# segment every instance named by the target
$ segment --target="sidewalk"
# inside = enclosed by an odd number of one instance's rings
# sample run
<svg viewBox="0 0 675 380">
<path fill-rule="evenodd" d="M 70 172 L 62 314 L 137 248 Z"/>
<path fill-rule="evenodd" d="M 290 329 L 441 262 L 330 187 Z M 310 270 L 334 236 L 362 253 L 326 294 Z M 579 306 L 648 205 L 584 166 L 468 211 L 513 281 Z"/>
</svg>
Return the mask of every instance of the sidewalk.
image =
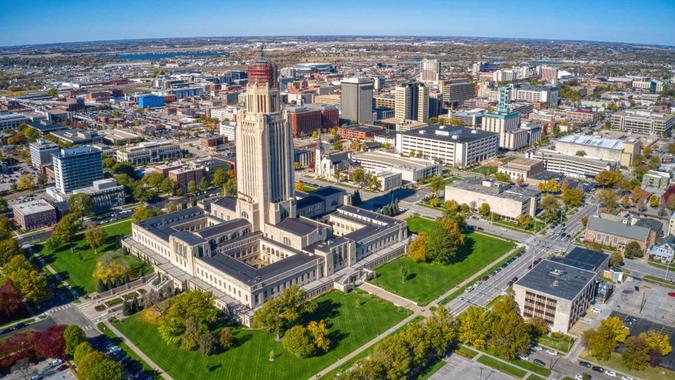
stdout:
<svg viewBox="0 0 675 380">
<path fill-rule="evenodd" d="M 125 337 L 113 324 L 106 320 L 103 323 L 117 336 L 123 340 L 126 345 L 130 348 L 146 363 L 166 380 L 174 380 L 171 376 L 166 373 L 141 350 L 132 342 Z"/>
<path fill-rule="evenodd" d="M 427 307 L 420 307 L 414 302 L 408 299 L 386 290 L 382 288 L 367 282 L 364 282 L 359 288 L 369 293 L 394 304 L 408 309 L 414 312 L 413 313 L 427 317 L 431 316 L 431 312 L 429 311 Z"/>
</svg>

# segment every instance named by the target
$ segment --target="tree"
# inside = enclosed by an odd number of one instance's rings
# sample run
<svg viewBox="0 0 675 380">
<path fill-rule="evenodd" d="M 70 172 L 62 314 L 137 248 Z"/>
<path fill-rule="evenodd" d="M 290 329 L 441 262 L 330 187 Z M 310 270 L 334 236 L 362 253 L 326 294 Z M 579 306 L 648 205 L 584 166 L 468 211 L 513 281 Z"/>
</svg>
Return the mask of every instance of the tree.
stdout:
<svg viewBox="0 0 675 380">
<path fill-rule="evenodd" d="M 10 280 L 16 288 L 24 297 L 32 302 L 38 302 L 49 298 L 52 294 L 51 290 L 48 286 L 47 278 L 43 275 L 37 272 L 34 268 L 23 255 L 16 255 L 7 263 L 3 269 L 3 273 L 6 279 Z"/>
<path fill-rule="evenodd" d="M 216 351 L 217 345 L 217 341 L 214 335 L 209 331 L 204 331 L 198 338 L 198 349 L 202 354 L 207 356 L 212 354 Z"/>
<path fill-rule="evenodd" d="M 214 171 L 212 179 L 212 185 L 216 187 L 218 187 L 223 186 L 226 180 L 227 180 L 226 176 L 225 171 L 223 168 L 219 168 Z"/>
<path fill-rule="evenodd" d="M 218 310 L 213 304 L 214 300 L 213 296 L 210 292 L 194 291 L 188 291 L 171 299 L 169 306 L 163 315 L 159 318 L 158 325 L 158 330 L 162 338 L 167 344 L 176 345 L 182 344 L 182 340 L 187 330 L 187 323 L 190 318 L 194 319 L 195 323 L 205 331 L 208 331 L 208 325 L 216 321 Z"/>
<path fill-rule="evenodd" d="M 203 192 L 207 190 L 209 186 L 209 185 L 208 181 L 206 177 L 202 177 L 198 185 L 198 188 L 200 192 Z"/>
<path fill-rule="evenodd" d="M 87 342 L 80 342 L 75 349 L 73 356 L 73 360 L 76 366 L 80 367 L 80 363 L 83 358 L 90 353 L 97 351 Z"/>
<path fill-rule="evenodd" d="M 443 264 L 448 264 L 452 262 L 456 259 L 458 248 L 464 244 L 463 236 L 461 232 L 461 226 L 457 219 L 444 218 L 438 227 L 433 230 L 429 236 L 427 243 L 427 257 L 432 261 Z"/>
<path fill-rule="evenodd" d="M 120 257 L 109 253 L 107 253 L 100 257 L 97 261 L 95 269 L 92 276 L 104 282 L 123 278 L 131 272 L 131 268 L 127 262 Z"/>
<path fill-rule="evenodd" d="M 0 288 L 0 321 L 4 320 L 5 321 L 10 320 L 14 316 L 24 310 L 23 297 L 13 284 L 11 280 L 7 280 Z"/>
<path fill-rule="evenodd" d="M 480 215 L 484 217 L 488 217 L 490 215 L 491 209 L 489 204 L 487 203 L 482 203 L 479 208 L 478 211 Z"/>
<path fill-rule="evenodd" d="M 510 183 L 512 182 L 511 177 L 507 174 L 502 172 L 499 172 L 495 173 L 495 178 L 496 180 L 501 182 Z"/>
<path fill-rule="evenodd" d="M 333 150 L 337 151 L 341 151 L 343 150 L 343 146 L 341 140 L 337 138 L 333 141 L 333 146 L 332 144 Z"/>
<path fill-rule="evenodd" d="M 578 188 L 563 187 L 561 198 L 565 204 L 571 207 L 578 207 L 582 205 L 583 201 L 583 196 L 584 194 L 582 190 Z"/>
<path fill-rule="evenodd" d="M 427 246 L 429 237 L 426 232 L 421 232 L 409 245 L 408 250 L 408 254 L 410 258 L 414 261 L 419 263 L 427 261 Z"/>
<path fill-rule="evenodd" d="M 658 208 L 660 204 L 660 199 L 658 196 L 654 195 L 652 195 L 649 199 L 649 206 L 653 208 Z"/>
<path fill-rule="evenodd" d="M 628 368 L 635 370 L 644 370 L 647 366 L 649 359 L 649 348 L 644 340 L 638 336 L 631 336 L 627 341 L 621 355 L 623 364 Z"/>
<path fill-rule="evenodd" d="M 312 336 L 304 326 L 298 325 L 289 329 L 284 336 L 282 340 L 283 346 L 293 354 L 299 357 L 304 358 L 310 357 L 315 353 L 316 349 L 312 341 Z"/>
<path fill-rule="evenodd" d="M 650 351 L 654 351 L 662 356 L 666 356 L 670 354 L 672 350 L 672 348 L 669 342 L 670 339 L 668 335 L 656 330 L 649 330 L 649 331 L 640 333 L 639 337 L 644 340 Z"/>
<path fill-rule="evenodd" d="M 229 178 L 225 183 L 223 187 L 223 192 L 225 196 L 235 196 L 237 192 L 237 186 L 236 179 L 232 178 Z"/>
<path fill-rule="evenodd" d="M 543 215 L 546 222 L 552 222 L 558 219 L 560 209 L 559 204 L 556 198 L 552 195 L 548 195 L 543 197 L 540 205 L 544 213 Z"/>
<path fill-rule="evenodd" d="M 616 207 L 617 197 L 616 192 L 610 189 L 605 189 L 598 191 L 597 196 L 599 203 L 606 209 L 611 210 Z"/>
<path fill-rule="evenodd" d="M 55 358 L 65 358 L 66 354 L 65 350 L 66 346 L 64 335 L 66 325 L 54 325 L 43 331 L 34 332 L 30 334 L 30 339 L 37 357 L 42 359 Z"/>
<path fill-rule="evenodd" d="M 7 262 L 17 255 L 21 255 L 22 251 L 19 245 L 17 240 L 14 238 L 9 238 L 4 240 L 0 240 L 0 267 L 4 266 Z"/>
<path fill-rule="evenodd" d="M 430 182 L 429 186 L 431 191 L 437 196 L 439 192 L 445 188 L 445 183 L 443 179 L 440 175 L 435 175 L 430 178 Z"/>
<path fill-rule="evenodd" d="M 161 214 L 161 210 L 143 204 L 135 209 L 132 215 L 132 222 L 137 222 L 145 220 L 152 217 L 157 216 Z"/>
<path fill-rule="evenodd" d="M 0 197 L 0 213 L 3 213 L 7 211 L 8 209 L 8 205 L 7 201 L 4 197 Z"/>
<path fill-rule="evenodd" d="M 162 180 L 162 181 L 158 189 L 160 193 L 165 194 L 173 194 L 176 188 L 176 185 L 171 178 L 167 177 Z"/>
<path fill-rule="evenodd" d="M 531 343 L 530 328 L 518 313 L 516 304 L 512 297 L 501 297 L 493 307 L 492 312 L 494 320 L 490 327 L 490 337 L 488 341 L 488 349 L 504 359 L 513 360 L 520 354 L 527 352 Z"/>
<path fill-rule="evenodd" d="M 35 185 L 35 181 L 32 175 L 30 174 L 24 174 L 19 176 L 17 183 L 17 190 L 21 191 L 34 189 Z"/>
<path fill-rule="evenodd" d="M 232 332 L 231 328 L 227 327 L 224 327 L 221 331 L 219 337 L 219 342 L 221 346 L 224 349 L 228 349 L 235 345 L 236 339 L 236 338 Z"/>
<path fill-rule="evenodd" d="M 275 332 L 278 341 L 283 328 L 295 325 L 303 314 L 313 311 L 315 307 L 314 303 L 307 301 L 305 293 L 302 289 L 294 285 L 285 290 L 276 297 L 266 303 L 255 312 L 253 319 L 254 326 L 264 328 L 271 332 Z"/>
<path fill-rule="evenodd" d="M 195 181 L 194 180 L 190 180 L 187 185 L 187 192 L 193 194 L 197 191 L 197 186 Z"/>
<path fill-rule="evenodd" d="M 364 182 L 366 178 L 364 169 L 360 167 L 356 167 L 358 168 L 353 169 L 351 175 L 352 181 L 358 184 L 362 185 Z"/>
<path fill-rule="evenodd" d="M 78 380 L 123 380 L 123 372 L 121 364 L 108 358 L 100 352 L 95 351 L 86 355 L 80 360 L 80 364 L 78 368 Z"/>
<path fill-rule="evenodd" d="M 521 215 L 517 217 L 517 222 L 519 226 L 525 229 L 529 229 L 533 223 L 533 219 L 530 215 L 524 214 Z"/>
<path fill-rule="evenodd" d="M 400 268 L 401 282 L 404 283 L 406 282 L 410 274 L 408 268 L 405 266 L 401 266 Z"/>
<path fill-rule="evenodd" d="M 625 246 L 624 251 L 624 257 L 628 258 L 639 257 L 643 257 L 643 251 L 639 244 L 640 243 L 634 242 L 636 241 L 631 241 Z"/>
<path fill-rule="evenodd" d="M 620 171 L 616 170 L 603 170 L 596 175 L 595 180 L 596 185 L 602 187 L 614 187 L 624 178 Z"/>
<path fill-rule="evenodd" d="M 622 320 L 617 317 L 609 317 L 601 322 L 600 326 L 594 330 L 589 330 L 585 332 L 583 338 L 592 356 L 598 360 L 605 361 L 609 359 L 611 354 L 615 349 L 618 344 L 624 342 L 628 336 L 629 330 L 624 325 Z"/>
<path fill-rule="evenodd" d="M 313 344 L 316 348 L 324 353 L 330 351 L 331 343 L 327 326 L 324 320 L 317 321 L 312 321 L 308 324 L 307 329 L 311 335 L 313 339 Z"/>
<path fill-rule="evenodd" d="M 532 317 L 528 322 L 531 327 L 531 330 L 534 336 L 543 336 L 549 333 L 550 328 L 548 324 L 545 320 L 540 317 Z"/>
<path fill-rule="evenodd" d="M 103 245 L 106 239 L 106 235 L 104 231 L 99 227 L 95 225 L 91 225 L 93 226 L 88 227 L 85 233 L 85 240 L 90 247 L 97 253 L 97 249 Z"/>
<path fill-rule="evenodd" d="M 471 306 L 458 316 L 458 337 L 459 341 L 465 344 L 471 345 L 477 348 L 482 349 L 486 348 L 490 331 L 490 326 L 492 323 L 494 318 L 491 313 L 478 306 Z"/>
<path fill-rule="evenodd" d="M 614 266 L 618 266 L 622 264 L 623 262 L 623 257 L 621 253 L 616 251 L 612 253 L 610 257 L 610 265 L 614 267 Z"/>
<path fill-rule="evenodd" d="M 74 325 L 68 325 L 65 329 L 63 334 L 66 346 L 65 350 L 68 355 L 73 356 L 77 347 L 82 343 L 86 341 L 86 335 L 82 329 L 78 326 Z"/>
<path fill-rule="evenodd" d="M 92 211 L 92 196 L 87 193 L 77 193 L 73 195 L 68 200 L 71 212 L 79 216 L 84 216 L 88 214 Z"/>
<path fill-rule="evenodd" d="M 551 180 L 544 181 L 540 183 L 539 182 L 538 188 L 541 192 L 546 193 L 556 193 L 560 191 L 560 184 L 554 179 L 549 179 Z"/>
<path fill-rule="evenodd" d="M 58 248 L 67 242 L 73 241 L 75 235 L 81 226 L 80 216 L 75 213 L 69 213 L 62 218 L 52 232 L 52 234 L 48 240 L 48 246 L 55 249 Z"/>
</svg>

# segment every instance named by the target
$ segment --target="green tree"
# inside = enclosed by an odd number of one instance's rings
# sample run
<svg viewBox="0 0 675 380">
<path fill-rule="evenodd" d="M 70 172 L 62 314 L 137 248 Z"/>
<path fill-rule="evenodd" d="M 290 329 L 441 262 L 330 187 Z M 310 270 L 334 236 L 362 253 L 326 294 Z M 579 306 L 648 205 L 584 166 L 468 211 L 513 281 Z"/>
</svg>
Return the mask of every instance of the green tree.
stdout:
<svg viewBox="0 0 675 380">
<path fill-rule="evenodd" d="M 308 324 L 307 329 L 311 335 L 313 340 L 313 345 L 319 350 L 324 353 L 329 351 L 331 346 L 331 342 L 327 326 L 324 320 L 317 321 L 312 321 Z"/>
<path fill-rule="evenodd" d="M 207 356 L 212 354 L 216 352 L 217 346 L 217 341 L 215 337 L 211 331 L 207 331 L 198 337 L 198 349 L 200 353 Z"/>
<path fill-rule="evenodd" d="M 487 203 L 482 203 L 479 208 L 478 211 L 480 215 L 484 217 L 488 217 L 490 215 L 491 211 L 490 205 Z"/>
<path fill-rule="evenodd" d="M 74 236 L 81 227 L 81 222 L 79 214 L 73 213 L 69 213 L 62 218 L 52 232 L 52 234 L 48 240 L 48 247 L 55 249 L 61 246 L 67 242 L 70 242 L 74 240 Z"/>
<path fill-rule="evenodd" d="M 493 321 L 493 317 L 491 313 L 478 306 L 471 306 L 458 316 L 458 337 L 459 341 L 465 344 L 471 345 L 477 348 L 482 349 L 487 347 L 488 338 L 490 333 L 490 327 Z"/>
<path fill-rule="evenodd" d="M 438 193 L 442 191 L 445 187 L 445 183 L 443 179 L 440 175 L 435 175 L 430 178 L 429 187 L 432 192 L 438 197 Z"/>
<path fill-rule="evenodd" d="M 555 197 L 551 195 L 547 195 L 542 198 L 540 206 L 543 211 L 543 216 L 545 221 L 550 223 L 558 219 L 560 208 L 559 203 Z"/>
<path fill-rule="evenodd" d="M 609 317 L 601 322 L 600 326 L 594 330 L 589 330 L 585 332 L 583 337 L 586 345 L 590 352 L 591 356 L 599 360 L 604 361 L 608 360 L 618 344 L 624 342 L 628 336 L 629 330 L 624 325 L 622 320 L 617 317 Z"/>
<path fill-rule="evenodd" d="M 85 234 L 85 240 L 90 247 L 97 253 L 97 249 L 104 244 L 106 239 L 106 235 L 104 231 L 99 226 L 93 225 L 86 229 Z"/>
<path fill-rule="evenodd" d="M 224 185 L 227 179 L 226 176 L 225 171 L 223 168 L 219 168 L 214 171 L 212 178 L 212 185 L 216 187 L 220 187 Z"/>
<path fill-rule="evenodd" d="M 84 216 L 88 214 L 92 211 L 92 195 L 85 193 L 78 193 L 71 196 L 69 200 L 68 200 L 71 212 L 79 216 Z"/>
<path fill-rule="evenodd" d="M 660 203 L 660 199 L 658 196 L 652 195 L 649 199 L 649 205 L 650 207 L 655 208 L 659 207 Z"/>
<path fill-rule="evenodd" d="M 88 354 L 81 359 L 78 368 L 77 374 L 79 380 L 123 380 L 123 372 L 121 364 L 108 358 L 100 352 L 96 351 Z"/>
<path fill-rule="evenodd" d="M 37 271 L 28 261 L 23 255 L 16 255 L 8 261 L 2 269 L 2 273 L 6 279 L 11 280 L 16 289 L 27 299 L 36 303 L 42 301 L 51 297 L 52 293 L 48 285 L 46 276 L 37 272 Z"/>
<path fill-rule="evenodd" d="M 188 319 L 192 318 L 202 327 L 204 331 L 208 331 L 208 325 L 216 321 L 218 311 L 214 304 L 214 299 L 212 294 L 208 292 L 196 291 L 188 291 L 177 296 L 170 300 L 169 306 L 163 315 L 159 318 L 158 325 L 158 330 L 161 337 L 167 344 L 176 345 L 182 344 L 183 335 L 186 331 L 186 326 Z"/>
<path fill-rule="evenodd" d="M 73 358 L 74 363 L 78 366 L 80 365 L 80 361 L 88 354 L 96 351 L 89 343 L 85 341 L 78 344 L 74 351 Z"/>
<path fill-rule="evenodd" d="M 502 172 L 498 172 L 496 173 L 495 174 L 495 179 L 498 181 L 508 183 L 512 183 L 511 177 L 507 174 Z"/>
<path fill-rule="evenodd" d="M 562 193 L 561 198 L 563 202 L 567 205 L 571 207 L 578 207 L 582 205 L 583 201 L 583 196 L 584 194 L 582 190 L 578 188 L 574 188 L 564 187 Z"/>
<path fill-rule="evenodd" d="M 232 332 L 231 328 L 227 327 L 223 327 L 223 328 L 220 333 L 219 338 L 219 342 L 222 348 L 224 349 L 228 349 L 234 346 L 235 342 L 236 342 L 236 338 Z"/>
<path fill-rule="evenodd" d="M 225 183 L 223 188 L 223 192 L 225 196 L 235 196 L 237 192 L 237 186 L 236 179 L 230 178 Z"/>
<path fill-rule="evenodd" d="M 169 177 L 165 177 L 162 181 L 159 187 L 159 192 L 163 194 L 173 194 L 175 190 L 176 186 L 176 184 Z"/>
<path fill-rule="evenodd" d="M 198 185 L 198 188 L 200 192 L 203 192 L 207 190 L 209 186 L 209 185 L 208 181 L 206 177 L 202 177 Z"/>
<path fill-rule="evenodd" d="M 303 358 L 309 357 L 315 354 L 316 348 L 313 343 L 311 333 L 303 326 L 297 325 L 290 328 L 284 335 L 282 342 L 283 346 L 294 355 Z"/>
<path fill-rule="evenodd" d="M 22 255 L 22 251 L 19 245 L 17 240 L 14 238 L 8 238 L 0 241 L 0 267 L 5 266 L 14 256 L 18 255 Z"/>
<path fill-rule="evenodd" d="M 191 194 L 192 194 L 196 193 L 197 189 L 197 186 L 195 181 L 194 180 L 190 180 L 187 185 L 187 192 Z"/>
<path fill-rule="evenodd" d="M 463 236 L 461 232 L 461 227 L 457 219 L 449 219 L 445 218 L 439 226 L 433 230 L 429 236 L 427 243 L 427 257 L 432 261 L 443 264 L 448 264 L 456 260 L 458 248 L 464 244 Z"/>
<path fill-rule="evenodd" d="M 624 257 L 630 258 L 637 257 L 643 257 L 643 251 L 639 244 L 640 243 L 634 242 L 636 241 L 631 241 L 625 246 L 624 251 Z"/>
<path fill-rule="evenodd" d="M 55 88 L 51 88 L 46 91 L 47 96 L 48 95 L 54 97 L 58 95 L 58 90 Z"/>
<path fill-rule="evenodd" d="M 86 342 L 86 335 L 82 329 L 78 326 L 74 325 L 68 325 L 64 331 L 64 338 L 66 345 L 66 353 L 71 356 L 74 355 L 77 348 L 81 343 Z"/>
<path fill-rule="evenodd" d="M 517 221 L 518 225 L 521 227 L 525 229 L 529 229 L 531 226 L 533 222 L 533 220 L 531 216 L 526 214 L 521 214 L 523 215 L 518 216 Z"/>
<path fill-rule="evenodd" d="M 134 211 L 132 215 L 132 222 L 137 222 L 145 220 L 152 217 L 157 216 L 161 214 L 161 210 L 143 204 L 143 205 L 137 207 Z"/>
<path fill-rule="evenodd" d="M 649 348 L 644 340 L 640 337 L 636 336 L 632 336 L 627 340 L 624 348 L 621 354 L 623 364 L 628 368 L 634 370 L 644 370 L 647 366 L 649 359 Z"/>
<path fill-rule="evenodd" d="M 623 264 L 623 257 L 621 253 L 616 251 L 612 253 L 610 257 L 610 265 L 612 266 L 616 266 L 621 265 L 622 262 Z"/>
<path fill-rule="evenodd" d="M 254 326 L 264 328 L 276 334 L 276 339 L 279 340 L 282 330 L 296 324 L 304 313 L 308 313 L 314 310 L 315 304 L 307 300 L 305 293 L 302 289 L 294 285 L 286 289 L 276 297 L 270 300 L 255 312 L 253 319 Z"/>
<path fill-rule="evenodd" d="M 668 356 L 672 351 L 672 347 L 669 342 L 670 338 L 669 336 L 659 331 L 655 330 L 649 330 L 649 331 L 640 333 L 639 337 L 644 340 L 650 351 L 653 351 L 657 353 L 662 356 Z"/>
<path fill-rule="evenodd" d="M 615 208 L 617 200 L 617 196 L 616 192 L 610 189 L 605 189 L 598 191 L 597 196 L 599 202 L 602 207 L 606 209 L 611 210 Z"/>
<path fill-rule="evenodd" d="M 0 197 L 0 212 L 4 213 L 5 212 L 8 210 L 8 205 L 7 201 L 4 197 Z"/>
</svg>

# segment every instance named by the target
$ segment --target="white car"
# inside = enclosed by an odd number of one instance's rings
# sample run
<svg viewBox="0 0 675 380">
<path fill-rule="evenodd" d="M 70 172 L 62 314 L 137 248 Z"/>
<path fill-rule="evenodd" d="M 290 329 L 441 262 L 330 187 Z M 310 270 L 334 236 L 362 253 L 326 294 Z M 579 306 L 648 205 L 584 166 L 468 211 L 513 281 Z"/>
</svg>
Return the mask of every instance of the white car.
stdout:
<svg viewBox="0 0 675 380">
<path fill-rule="evenodd" d="M 536 351 L 543 351 L 543 347 L 539 346 L 535 346 L 532 348 Z"/>
<path fill-rule="evenodd" d="M 616 373 L 614 371 L 610 370 L 606 370 L 604 373 L 606 375 L 610 377 L 616 377 Z"/>
<path fill-rule="evenodd" d="M 526 361 L 528 361 L 529 360 L 529 356 L 527 355 L 521 355 L 520 354 L 519 359 Z"/>
<path fill-rule="evenodd" d="M 626 375 L 624 375 L 620 378 L 623 380 L 635 380 L 631 377 Z"/>
<path fill-rule="evenodd" d="M 551 349 L 547 349 L 546 352 L 548 355 L 552 356 L 556 356 L 558 355 L 557 351 Z"/>
<path fill-rule="evenodd" d="M 601 308 L 598 306 L 594 306 L 592 309 L 592 311 L 596 313 L 600 313 L 601 312 Z"/>
<path fill-rule="evenodd" d="M 578 373 L 575 377 L 575 380 L 583 380 L 583 375 L 579 374 Z"/>
</svg>

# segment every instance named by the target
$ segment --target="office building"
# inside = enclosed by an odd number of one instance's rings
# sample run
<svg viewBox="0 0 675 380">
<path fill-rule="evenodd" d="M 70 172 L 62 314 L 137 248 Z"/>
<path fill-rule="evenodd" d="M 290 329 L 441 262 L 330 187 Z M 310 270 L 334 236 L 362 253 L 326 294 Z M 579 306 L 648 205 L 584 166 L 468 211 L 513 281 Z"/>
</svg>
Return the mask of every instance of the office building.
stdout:
<svg viewBox="0 0 675 380">
<path fill-rule="evenodd" d="M 52 162 L 52 155 L 60 153 L 60 149 L 58 145 L 52 143 L 48 140 L 44 139 L 40 139 L 30 144 L 31 163 L 35 168 L 40 169 L 44 166 L 50 165 Z"/>
<path fill-rule="evenodd" d="M 102 155 L 100 150 L 90 146 L 83 146 L 74 148 L 62 149 L 60 153 L 53 156 L 53 167 L 55 178 L 56 187 L 58 191 L 65 194 L 79 188 L 90 186 L 95 181 L 103 178 Z"/>
<path fill-rule="evenodd" d="M 611 123 L 611 128 L 622 131 L 638 134 L 664 136 L 672 128 L 675 121 L 675 116 L 667 114 L 658 113 L 640 110 L 624 110 L 612 114 L 610 119 Z"/>
<path fill-rule="evenodd" d="M 109 178 L 93 181 L 92 185 L 74 190 L 71 194 L 63 194 L 55 190 L 55 188 L 48 188 L 47 192 L 55 201 L 62 202 L 67 202 L 71 196 L 80 193 L 90 194 L 91 198 L 92 210 L 97 213 L 104 212 L 116 207 L 123 206 L 126 202 L 126 195 L 124 190 L 124 186 L 118 184 L 114 178 Z"/>
<path fill-rule="evenodd" d="M 434 160 L 463 169 L 487 159 L 496 156 L 498 147 L 498 134 L 474 129 L 437 125 L 425 126 L 396 134 L 396 153 Z"/>
<path fill-rule="evenodd" d="M 171 141 L 147 141 L 134 145 L 125 147 L 118 150 L 117 149 L 116 156 L 117 161 L 124 162 L 128 162 L 134 165 L 140 165 L 155 162 L 177 159 L 181 157 L 181 150 L 178 145 Z"/>
<path fill-rule="evenodd" d="M 525 181 L 529 178 L 537 175 L 545 171 L 545 166 L 543 161 L 521 157 L 519 157 L 498 167 L 498 172 L 506 174 L 514 181 L 519 179 Z"/>
<path fill-rule="evenodd" d="M 427 121 L 429 118 L 429 88 L 425 85 L 421 83 L 410 83 L 395 87 L 395 118 L 405 120 L 415 120 L 423 122 Z"/>
<path fill-rule="evenodd" d="M 453 119 L 457 119 L 461 121 L 465 127 L 481 129 L 482 125 L 482 118 L 485 111 L 481 108 L 474 109 L 461 111 L 449 111 L 447 116 L 440 116 L 439 119 L 445 119 L 449 122 Z"/>
<path fill-rule="evenodd" d="M 185 192 L 188 188 L 190 183 L 193 182 L 195 186 L 199 184 L 202 178 L 206 178 L 206 172 L 204 167 L 200 165 L 194 164 L 190 164 L 188 165 L 183 165 L 180 167 L 172 169 L 167 172 L 168 177 L 180 188 Z"/>
<path fill-rule="evenodd" d="M 539 141 L 541 134 L 530 128 L 520 128 L 520 115 L 515 112 L 510 112 L 508 106 L 509 100 L 511 96 L 511 89 L 507 87 L 501 87 L 499 90 L 499 104 L 496 112 L 485 113 L 482 117 L 480 128 L 485 131 L 497 133 L 499 137 L 499 147 L 503 149 L 512 150 L 516 150 Z"/>
<path fill-rule="evenodd" d="M 299 217 L 294 186 L 292 134 L 281 113 L 278 84 L 266 79 L 275 76 L 275 66 L 268 65 L 268 75 L 250 76 L 247 88 L 247 104 L 237 131 L 237 181 L 238 199 L 223 198 L 201 202 L 199 206 L 133 223 L 131 236 L 123 240 L 122 245 L 133 254 L 152 264 L 162 281 L 159 285 L 179 289 L 200 289 L 212 293 L 217 307 L 227 311 L 231 316 L 249 327 L 255 310 L 292 285 L 302 287 L 310 298 L 336 288 L 345 291 L 367 278 L 371 269 L 404 254 L 408 242 L 406 222 L 351 206 L 340 205 L 344 191 L 323 188 L 313 193 L 311 199 L 303 203 L 302 211 L 317 218 Z M 255 65 L 262 72 L 266 63 L 261 55 Z"/>
<path fill-rule="evenodd" d="M 348 78 L 341 81 L 341 91 L 340 106 L 341 118 L 347 120 L 358 123 L 368 124 L 372 124 L 373 120 L 373 81 L 369 78 Z"/>
<path fill-rule="evenodd" d="M 540 78 L 545 81 L 549 83 L 553 84 L 557 83 L 558 77 L 558 68 L 554 67 L 547 66 L 543 66 L 541 67 L 540 68 Z"/>
<path fill-rule="evenodd" d="M 370 142 L 374 141 L 374 136 L 379 135 L 386 133 L 386 129 L 382 127 L 377 126 L 355 125 L 345 125 L 337 128 L 337 135 L 344 139 L 355 139 L 364 142 Z"/>
<path fill-rule="evenodd" d="M 402 157 L 396 154 L 379 151 L 369 151 L 351 154 L 350 160 L 369 172 L 391 172 L 400 174 L 403 181 L 414 182 L 428 178 L 433 176 L 442 174 L 442 165 L 438 162 L 426 159 L 411 157 Z"/>
<path fill-rule="evenodd" d="M 483 203 L 487 203 L 490 207 L 490 211 L 495 214 L 508 219 L 515 220 L 522 215 L 528 215 L 534 217 L 537 213 L 540 197 L 540 193 L 536 190 L 528 188 L 486 180 L 482 180 L 473 178 L 463 181 L 450 184 L 445 187 L 445 200 L 454 200 L 461 204 L 466 204 L 475 209 L 479 208 Z"/>
<path fill-rule="evenodd" d="M 634 165 L 634 159 L 640 152 L 641 144 L 637 139 L 630 137 L 622 139 L 614 139 L 577 134 L 573 134 L 564 136 L 555 141 L 555 151 L 564 154 L 596 159 L 606 161 L 617 162 L 621 165 L 630 167 Z"/>
<path fill-rule="evenodd" d="M 75 145 L 81 145 L 99 143 L 101 138 L 96 131 L 73 128 L 69 128 L 67 129 L 58 130 L 50 132 L 50 136 L 51 135 L 57 138 L 61 141 L 68 144 Z"/>
<path fill-rule="evenodd" d="M 0 115 L 0 131 L 19 128 L 18 127 L 23 124 L 28 124 L 31 120 L 23 114 L 15 113 L 10 113 L 2 112 Z"/>
<path fill-rule="evenodd" d="M 604 170 L 612 170 L 618 168 L 618 162 L 614 161 L 606 161 L 598 159 L 575 155 L 571 155 L 548 149 L 540 149 L 535 153 L 530 154 L 528 158 L 543 160 L 547 171 L 564 175 L 576 178 L 581 178 L 592 179 L 600 172 Z"/>
<path fill-rule="evenodd" d="M 455 79 L 453 80 L 444 80 L 439 83 L 439 89 L 441 93 L 444 104 L 453 109 L 461 106 L 464 101 L 475 97 L 475 85 L 472 83 L 463 79 Z"/>
<path fill-rule="evenodd" d="M 339 126 L 339 110 L 334 106 L 308 104 L 302 107 L 290 107 L 286 109 L 285 117 L 294 137 L 311 135 L 315 131 L 328 131 Z"/>
<path fill-rule="evenodd" d="M 51 226 L 57 223 L 57 216 L 56 209 L 42 198 L 37 200 L 23 203 L 19 203 L 12 206 L 14 220 L 18 226 L 20 226 L 22 230 L 27 231 L 43 227 Z"/>
<path fill-rule="evenodd" d="M 532 103 L 544 103 L 548 105 L 557 105 L 559 100 L 558 88 L 554 86 L 538 86 L 527 84 L 516 84 L 511 86 L 511 101 L 524 101 Z"/>
<path fill-rule="evenodd" d="M 423 59 L 420 63 L 419 70 L 420 68 L 420 81 L 425 82 L 437 84 L 440 80 L 441 66 L 440 62 L 436 59 Z"/>
<path fill-rule="evenodd" d="M 598 277 L 597 272 L 561 262 L 545 259 L 539 263 L 520 279 L 513 284 L 514 298 L 523 317 L 528 318 L 538 317 L 547 322 L 553 332 L 567 333 L 572 326 L 585 314 L 595 295 L 595 281 Z"/>
<path fill-rule="evenodd" d="M 643 175 L 642 184 L 642 188 L 653 188 L 661 190 L 666 190 L 670 184 L 671 177 L 670 172 L 665 172 L 653 170 L 649 170 L 648 172 Z"/>
<path fill-rule="evenodd" d="M 149 94 L 147 95 L 142 95 L 138 97 L 138 102 L 139 108 L 145 108 L 160 107 L 164 106 L 164 96 L 154 95 Z"/>
</svg>

